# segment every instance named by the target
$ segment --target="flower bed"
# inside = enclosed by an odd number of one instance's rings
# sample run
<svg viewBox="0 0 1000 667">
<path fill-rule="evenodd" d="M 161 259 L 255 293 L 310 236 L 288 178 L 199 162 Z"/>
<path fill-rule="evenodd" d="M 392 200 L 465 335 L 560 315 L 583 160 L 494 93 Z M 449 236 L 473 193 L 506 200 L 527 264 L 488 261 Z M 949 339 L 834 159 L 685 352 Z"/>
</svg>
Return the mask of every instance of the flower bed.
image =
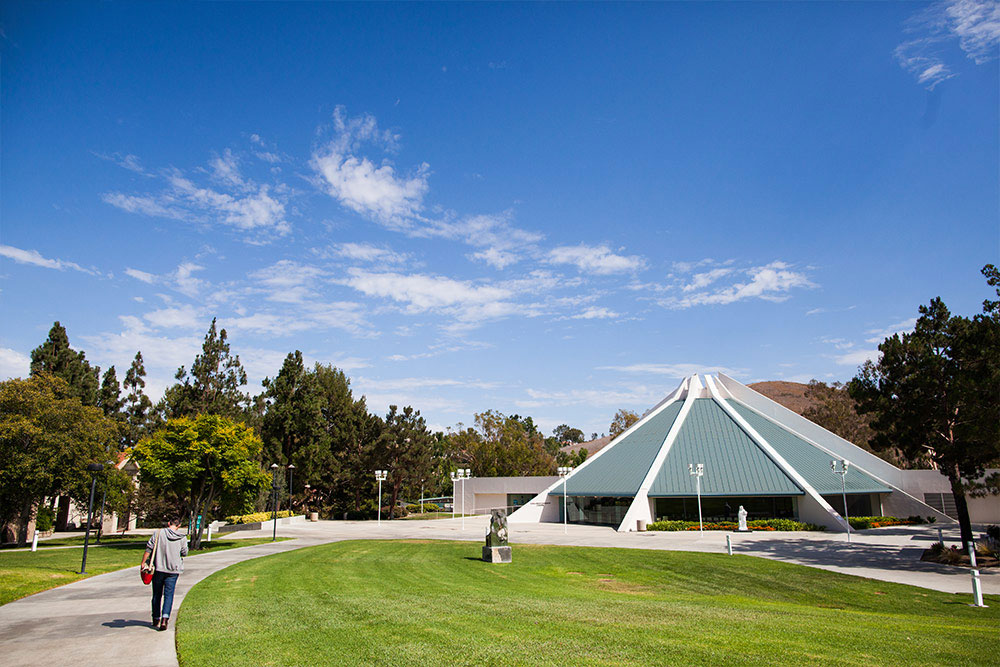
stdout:
<svg viewBox="0 0 1000 667">
<path fill-rule="evenodd" d="M 800 522 L 789 519 L 762 519 L 747 521 L 747 527 L 753 531 L 821 531 L 826 529 L 812 524 Z M 677 531 L 700 530 L 698 521 L 681 521 L 658 521 L 647 525 L 647 531 Z M 738 529 L 738 524 L 734 522 L 708 522 L 703 525 L 704 530 L 713 530 L 734 531 Z"/>
<path fill-rule="evenodd" d="M 235 525 L 240 524 L 267 522 L 274 518 L 273 512 L 260 512 L 243 515 L 235 515 L 226 517 L 225 521 L 229 524 Z M 285 518 L 293 515 L 292 511 L 286 510 L 277 512 L 277 518 Z"/>
<path fill-rule="evenodd" d="M 909 517 L 905 519 L 889 516 L 869 516 L 865 517 L 850 517 L 849 521 L 852 528 L 857 530 L 861 530 L 891 526 L 912 525 L 919 525 L 926 522 L 920 517 Z"/>
</svg>

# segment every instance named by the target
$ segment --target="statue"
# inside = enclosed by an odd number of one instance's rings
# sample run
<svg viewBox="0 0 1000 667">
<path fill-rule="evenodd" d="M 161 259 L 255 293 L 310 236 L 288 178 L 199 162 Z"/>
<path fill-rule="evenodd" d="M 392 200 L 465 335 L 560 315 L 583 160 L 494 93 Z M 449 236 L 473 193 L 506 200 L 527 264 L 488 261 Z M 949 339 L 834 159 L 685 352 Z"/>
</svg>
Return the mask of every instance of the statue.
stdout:
<svg viewBox="0 0 1000 667">
<path fill-rule="evenodd" d="M 502 509 L 492 509 L 491 514 L 490 527 L 482 553 L 483 561 L 494 563 L 508 563 L 512 562 L 511 548 L 508 544 L 508 528 L 506 511 Z"/>
<path fill-rule="evenodd" d="M 742 505 L 739 508 L 737 515 L 738 517 L 738 527 L 737 532 L 750 532 L 747 526 L 747 512 Z"/>
</svg>

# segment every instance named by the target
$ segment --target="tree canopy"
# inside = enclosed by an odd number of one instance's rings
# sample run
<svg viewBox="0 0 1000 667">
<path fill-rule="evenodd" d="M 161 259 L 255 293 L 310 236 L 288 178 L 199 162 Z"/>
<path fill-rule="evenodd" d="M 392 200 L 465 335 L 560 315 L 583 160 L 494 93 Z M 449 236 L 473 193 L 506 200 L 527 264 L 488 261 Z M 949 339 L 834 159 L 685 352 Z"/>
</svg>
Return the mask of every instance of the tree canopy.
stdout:
<svg viewBox="0 0 1000 667">
<path fill-rule="evenodd" d="M 879 346 L 880 358 L 877 362 L 867 362 L 849 384 L 850 395 L 857 401 L 859 413 L 872 416 L 872 445 L 879 450 L 897 446 L 907 457 L 929 456 L 949 479 L 956 504 L 964 543 L 973 540 L 966 498 L 966 483 L 977 480 L 988 465 L 1000 458 L 1000 310 L 993 301 L 985 300 L 983 314 L 970 318 L 952 315 L 940 298 L 935 298 L 926 306 L 920 306 L 914 332 L 886 338 Z M 992 287 L 998 285 L 997 268 L 989 265 L 982 270 Z"/>
<path fill-rule="evenodd" d="M 634 424 L 639 421 L 640 417 L 637 413 L 624 409 L 619 409 L 615 415 L 609 427 L 609 434 L 612 439 L 616 437 L 625 431 Z"/>
<path fill-rule="evenodd" d="M 66 330 L 57 320 L 50 330 L 46 341 L 31 352 L 30 372 L 32 376 L 41 373 L 48 373 L 64 380 L 84 405 L 92 406 L 97 405 L 100 384 L 98 367 L 91 367 L 82 351 L 76 351 L 71 348 Z"/>
<path fill-rule="evenodd" d="M 249 427 L 222 416 L 203 414 L 192 418 L 184 417 L 169 420 L 152 435 L 139 442 L 133 453 L 140 466 L 140 480 L 143 485 L 147 484 L 174 498 L 179 508 L 192 515 L 201 515 L 205 518 L 192 539 L 193 548 L 199 549 L 202 531 L 210 515 L 217 516 L 230 512 L 251 511 L 259 490 L 269 482 L 269 477 L 260 467 L 262 443 Z"/>
<path fill-rule="evenodd" d="M 21 526 L 17 541 L 23 544 L 26 537 L 26 527 L 34 508 L 45 497 L 67 494 L 83 498 L 91 480 L 85 466 L 91 463 L 105 463 L 117 453 L 118 426 L 114 420 L 107 418 L 99 408 L 83 405 L 73 389 L 65 380 L 45 372 L 40 372 L 27 379 L 14 379 L 0 383 L 0 524 L 17 520 Z"/>
<path fill-rule="evenodd" d="M 507 416 L 497 411 L 490 410 L 475 415 L 475 428 L 464 428 L 448 435 L 448 451 L 454 460 L 470 467 L 474 476 L 508 476 L 553 475 L 557 469 L 555 459 L 545 448 L 544 439 L 534 426 L 530 418 L 522 419 L 518 415 Z"/>
<path fill-rule="evenodd" d="M 226 330 L 218 328 L 214 317 L 203 342 L 201 354 L 197 355 L 189 372 L 183 365 L 174 376 L 179 382 L 167 389 L 161 402 L 161 410 L 167 418 L 208 414 L 223 416 L 237 420 L 243 420 L 250 405 L 249 397 L 241 389 L 247 382 L 247 376 L 238 356 L 231 353 Z"/>
</svg>

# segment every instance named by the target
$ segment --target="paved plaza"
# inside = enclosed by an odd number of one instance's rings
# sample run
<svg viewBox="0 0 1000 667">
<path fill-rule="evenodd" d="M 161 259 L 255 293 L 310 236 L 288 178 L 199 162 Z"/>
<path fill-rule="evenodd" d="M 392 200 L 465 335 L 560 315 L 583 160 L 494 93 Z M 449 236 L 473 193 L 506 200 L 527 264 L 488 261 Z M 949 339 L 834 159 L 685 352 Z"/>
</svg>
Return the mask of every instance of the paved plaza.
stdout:
<svg viewBox="0 0 1000 667">
<path fill-rule="evenodd" d="M 161 666 L 177 665 L 173 627 L 187 590 L 210 574 L 240 561 L 303 547 L 350 539 L 444 539 L 480 542 L 488 529 L 488 517 L 462 519 L 423 521 L 341 522 L 301 523 L 278 527 L 278 535 L 295 539 L 185 558 L 185 572 L 178 580 L 170 629 L 164 633 L 150 630 L 150 588 L 140 583 L 136 568 L 95 576 L 0 606 L 0 652 L 6 665 L 96 665 Z M 936 526 L 886 528 L 855 535 L 849 546 L 843 533 L 765 532 L 738 534 L 715 531 L 704 532 L 616 533 L 612 528 L 570 525 L 565 532 L 562 524 L 510 524 L 510 537 L 517 560 L 517 543 L 695 551 L 725 553 L 727 534 L 732 538 L 735 553 L 756 556 L 952 593 L 970 593 L 969 570 L 919 561 L 920 552 L 938 539 Z M 1000 571 L 981 574 L 985 594 L 1000 594 Z M 954 544 L 959 538 L 957 526 L 943 528 L 946 541 Z M 235 537 L 264 537 L 264 531 L 235 533 Z M 470 545 L 470 555 L 479 556 L 479 545 Z"/>
</svg>

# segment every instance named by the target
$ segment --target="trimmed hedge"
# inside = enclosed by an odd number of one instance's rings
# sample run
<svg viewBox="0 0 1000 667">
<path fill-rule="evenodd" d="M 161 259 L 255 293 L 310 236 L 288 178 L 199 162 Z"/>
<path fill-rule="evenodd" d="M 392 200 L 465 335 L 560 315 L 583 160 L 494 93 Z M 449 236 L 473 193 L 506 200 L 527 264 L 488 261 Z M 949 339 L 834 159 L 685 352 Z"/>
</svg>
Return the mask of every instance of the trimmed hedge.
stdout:
<svg viewBox="0 0 1000 667">
<path fill-rule="evenodd" d="M 243 524 L 270 521 L 274 515 L 272 512 L 260 512 L 243 515 L 235 515 L 226 517 L 225 520 L 228 524 Z M 277 512 L 277 518 L 285 518 L 294 515 L 289 509 Z"/>
<path fill-rule="evenodd" d="M 426 502 L 423 505 L 423 510 L 425 513 L 430 512 L 435 512 L 439 511 L 438 504 Z M 409 503 L 406 507 L 407 512 L 411 514 L 421 512 L 420 503 Z"/>
<path fill-rule="evenodd" d="M 824 531 L 824 527 L 788 519 L 763 519 L 747 521 L 747 528 L 756 531 Z M 649 523 L 646 530 L 653 531 L 678 531 L 699 530 L 699 523 L 695 521 L 668 520 Z M 703 524 L 705 530 L 714 530 L 735 531 L 739 527 L 737 522 L 707 522 Z"/>
</svg>

